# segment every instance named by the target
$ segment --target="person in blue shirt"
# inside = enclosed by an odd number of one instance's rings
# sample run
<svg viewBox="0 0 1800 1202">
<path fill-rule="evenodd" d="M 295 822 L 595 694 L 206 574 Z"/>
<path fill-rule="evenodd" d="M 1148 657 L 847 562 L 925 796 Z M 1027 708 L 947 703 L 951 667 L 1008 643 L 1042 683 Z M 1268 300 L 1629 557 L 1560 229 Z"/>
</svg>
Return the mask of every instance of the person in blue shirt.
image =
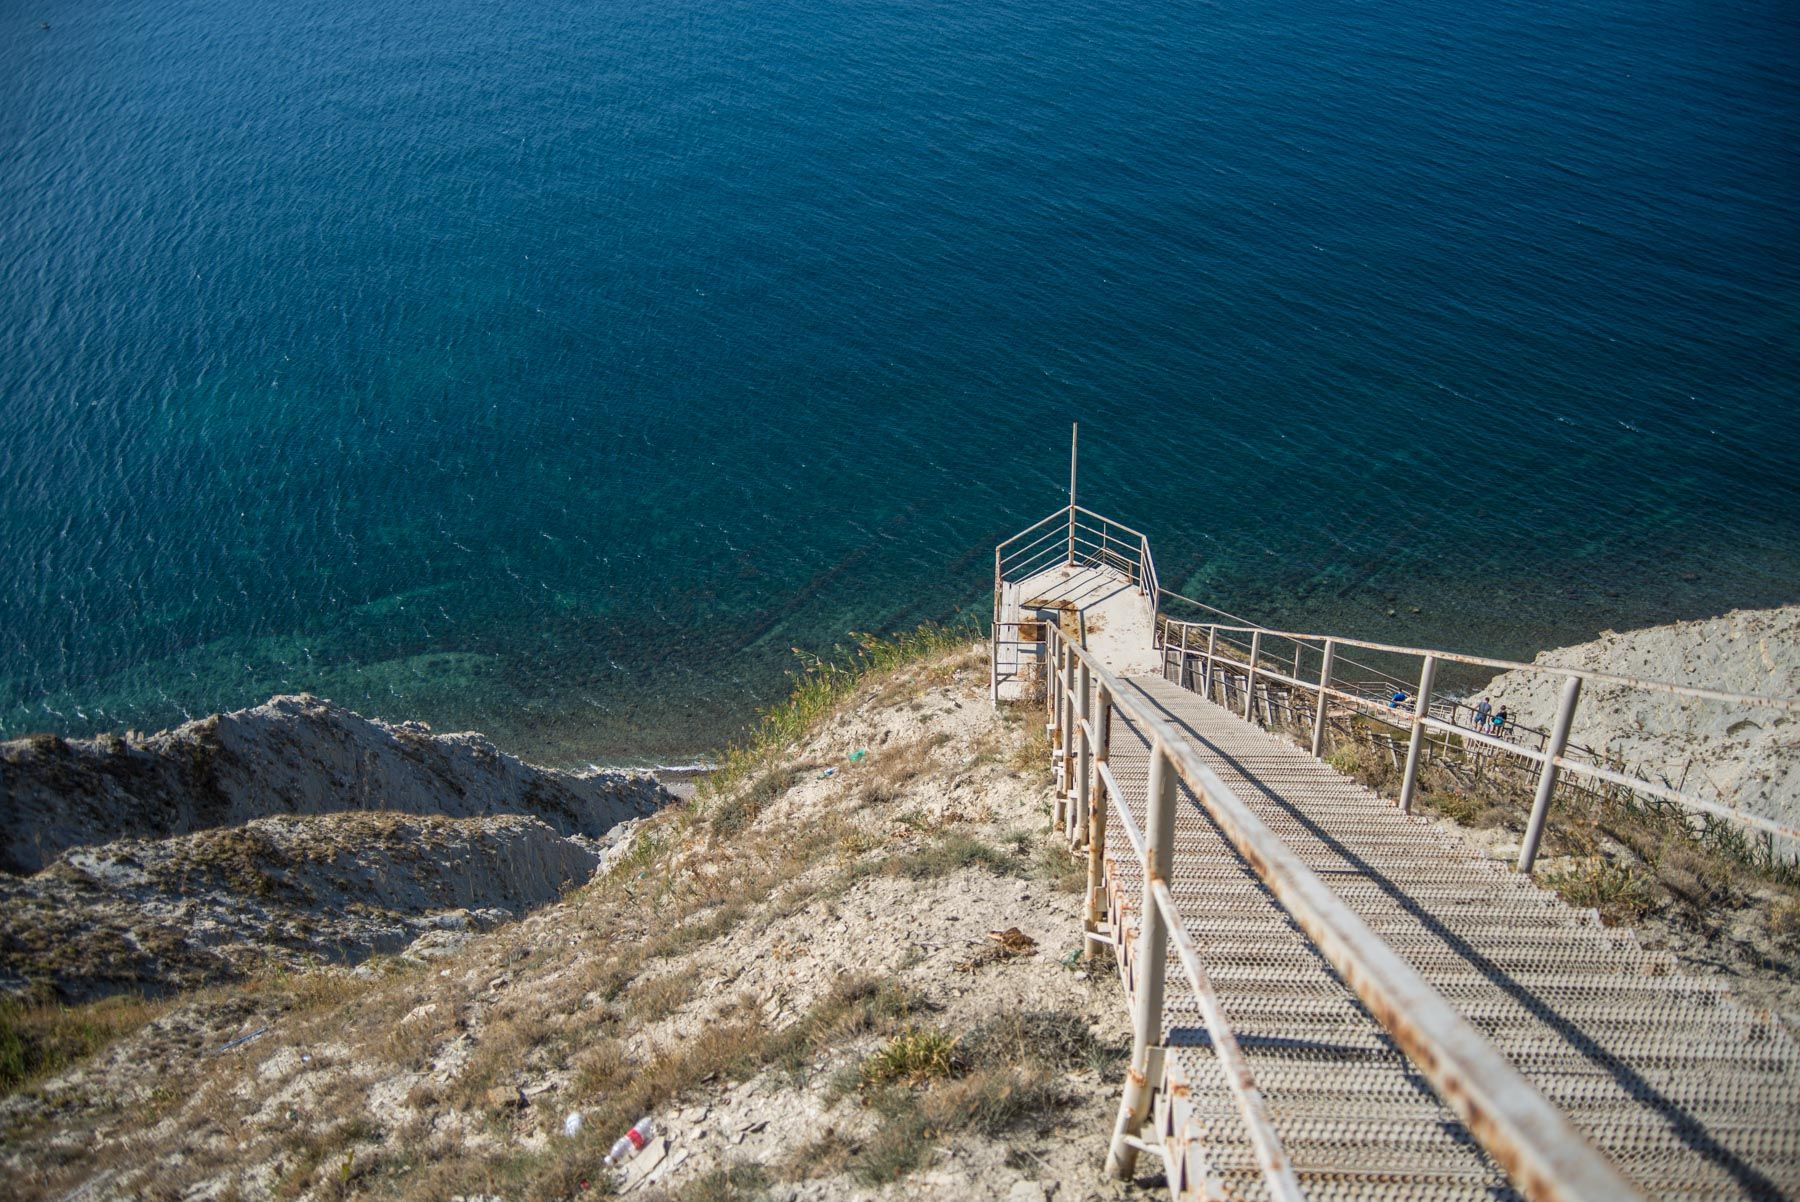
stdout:
<svg viewBox="0 0 1800 1202">
<path fill-rule="evenodd" d="M 1477 731 L 1484 731 L 1489 725 L 1492 706 L 1489 698 L 1483 696 L 1474 709 L 1475 718 L 1474 725 Z"/>
</svg>

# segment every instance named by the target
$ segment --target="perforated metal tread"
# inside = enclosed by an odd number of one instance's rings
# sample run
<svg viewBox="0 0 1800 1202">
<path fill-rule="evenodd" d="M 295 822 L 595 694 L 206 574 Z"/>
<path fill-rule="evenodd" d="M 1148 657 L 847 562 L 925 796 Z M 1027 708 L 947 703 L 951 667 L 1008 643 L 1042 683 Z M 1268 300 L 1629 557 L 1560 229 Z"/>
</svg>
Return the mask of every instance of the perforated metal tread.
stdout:
<svg viewBox="0 0 1800 1202">
<path fill-rule="evenodd" d="M 1366 922 L 1428 979 L 1585 1133 L 1651 1196 L 1682 1199 L 1779 1198 L 1800 1194 L 1800 1050 L 1772 1018 L 1738 1004 L 1719 982 L 1683 977 L 1672 963 L 1494 862 L 1217 705 L 1155 677 L 1130 677 L 1124 682 L 1158 707 L 1229 786 Z M 1496 1199 L 1515 1196 L 1503 1177 L 1231 848 L 1183 784 L 1178 805 L 1173 892 L 1305 1189 L 1312 1198 Z M 1166 1079 L 1157 1117 L 1180 1193 L 1199 1194 L 1204 1184 L 1233 1199 L 1266 1197 L 1247 1139 L 1178 966 L 1170 961 L 1165 1015 Z M 1121 970 L 1129 990 L 1142 873 L 1116 822 L 1108 824 L 1106 856 L 1112 929 L 1122 935 Z M 1149 745 L 1122 709 L 1115 711 L 1110 759 L 1125 805 L 1142 828 Z"/>
</svg>

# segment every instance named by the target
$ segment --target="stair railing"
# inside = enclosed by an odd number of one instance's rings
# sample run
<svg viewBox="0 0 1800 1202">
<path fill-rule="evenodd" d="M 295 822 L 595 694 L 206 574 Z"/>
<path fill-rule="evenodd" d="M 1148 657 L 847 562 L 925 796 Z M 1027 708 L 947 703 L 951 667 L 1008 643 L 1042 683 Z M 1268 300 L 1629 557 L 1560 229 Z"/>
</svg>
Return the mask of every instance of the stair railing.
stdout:
<svg viewBox="0 0 1800 1202">
<path fill-rule="evenodd" d="M 1068 829 L 1089 848 L 1089 938 L 1097 937 L 1098 891 L 1105 888 L 1104 857 L 1108 821 L 1116 819 L 1143 872 L 1135 946 L 1128 949 L 1122 929 L 1111 934 L 1127 989 L 1134 1000 L 1132 1057 L 1106 1164 L 1111 1174 L 1128 1177 L 1146 1143 L 1135 1135 L 1151 1112 L 1153 1077 L 1160 1075 L 1166 964 L 1171 943 L 1195 996 L 1272 1197 L 1287 1200 L 1304 1196 L 1168 885 L 1173 865 L 1178 782 L 1184 783 L 1205 813 L 1473 1136 L 1524 1194 L 1533 1200 L 1640 1199 L 1640 1192 L 1435 989 L 1321 881 L 1203 761 L 1193 747 L 1145 701 L 1054 624 L 1046 624 L 1049 729 Z M 1146 829 L 1138 830 L 1109 763 L 1115 715 L 1123 709 L 1150 743 Z M 1075 802 L 1086 802 L 1081 815 L 1070 813 Z"/>
</svg>

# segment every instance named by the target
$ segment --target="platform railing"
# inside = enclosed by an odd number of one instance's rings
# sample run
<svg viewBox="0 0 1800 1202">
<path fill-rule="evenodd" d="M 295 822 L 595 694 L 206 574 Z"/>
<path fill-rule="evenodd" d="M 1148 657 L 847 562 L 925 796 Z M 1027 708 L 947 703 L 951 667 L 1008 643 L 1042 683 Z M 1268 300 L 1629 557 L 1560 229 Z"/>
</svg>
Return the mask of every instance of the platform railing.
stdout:
<svg viewBox="0 0 1800 1202">
<path fill-rule="evenodd" d="M 1187 687 L 1197 665 L 1202 692 L 1209 696 L 1220 677 L 1228 674 L 1227 699 L 1241 705 L 1246 720 L 1253 720 L 1258 685 L 1278 684 L 1313 698 L 1311 752 L 1321 756 L 1329 701 L 1408 732 L 1408 748 L 1399 791 L 1399 808 L 1411 812 L 1427 737 L 1435 733 L 1463 754 L 1477 751 L 1508 756 L 1537 765 L 1538 782 L 1517 867 L 1530 873 L 1538 856 L 1553 794 L 1563 776 L 1598 786 L 1615 787 L 1738 827 L 1800 845 L 1800 829 L 1627 771 L 1603 753 L 1572 743 L 1570 735 L 1586 685 L 1604 685 L 1691 702 L 1800 713 L 1800 699 L 1736 693 L 1579 668 L 1535 664 L 1307 632 L 1277 630 L 1259 626 L 1158 618 L 1165 657 L 1179 656 L 1176 680 Z M 1559 682 L 1559 704 L 1551 727 L 1544 731 L 1508 726 L 1497 731 L 1459 723 L 1460 708 L 1433 696 L 1438 668 L 1445 662 L 1554 678 Z M 1372 696 L 1369 684 L 1350 685 L 1333 674 L 1345 647 L 1417 660 L 1416 680 L 1382 674 L 1395 690 L 1389 697 Z M 1303 674 L 1306 657 L 1318 664 L 1318 675 Z M 1285 671 L 1290 647 L 1294 670 Z"/>
<path fill-rule="evenodd" d="M 1001 602 L 1007 582 L 1021 582 L 1057 566 L 1107 568 L 1125 578 L 1153 607 L 1162 589 L 1146 534 L 1076 504 L 1070 504 L 1043 518 L 996 545 L 993 583 L 994 622 L 990 637 L 990 696 L 997 702 L 1001 682 L 1009 678 L 1003 648 L 1012 649 L 1010 665 L 1016 672 L 1024 648 L 1037 646 L 1037 641 L 1017 637 L 1028 621 L 1004 619 Z"/>
<path fill-rule="evenodd" d="M 1108 889 L 1105 861 L 1107 825 L 1115 820 L 1143 871 L 1134 954 L 1118 958 L 1133 1005 L 1133 1046 L 1125 1090 L 1109 1149 L 1108 1170 L 1129 1177 L 1139 1151 L 1156 1147 L 1138 1137 L 1153 1104 L 1153 1078 L 1160 1075 L 1166 969 L 1171 945 L 1199 1007 L 1272 1198 L 1303 1198 L 1291 1164 L 1169 888 L 1174 852 L 1178 782 L 1185 783 L 1201 808 L 1468 1130 L 1525 1196 L 1534 1199 L 1632 1199 L 1642 1196 L 1451 1004 L 1330 890 L 1203 761 L 1187 741 L 1075 640 L 1047 622 L 1045 632 L 1048 724 L 1058 780 L 1056 824 L 1089 853 L 1086 915 L 1090 941 L 1108 939 L 1098 932 L 1101 894 Z M 1146 823 L 1139 831 L 1109 764 L 1116 716 L 1123 711 L 1150 742 Z M 1177 1170 L 1166 1144 L 1160 1149 L 1174 1184 Z M 1109 936 L 1123 954 L 1123 930 Z"/>
</svg>

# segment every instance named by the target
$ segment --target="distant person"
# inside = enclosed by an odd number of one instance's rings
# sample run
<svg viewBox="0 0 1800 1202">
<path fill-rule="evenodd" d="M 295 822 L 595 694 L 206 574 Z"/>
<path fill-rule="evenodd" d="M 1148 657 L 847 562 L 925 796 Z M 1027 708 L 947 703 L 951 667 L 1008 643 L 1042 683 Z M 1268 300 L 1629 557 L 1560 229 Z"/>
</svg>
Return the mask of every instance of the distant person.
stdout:
<svg viewBox="0 0 1800 1202">
<path fill-rule="evenodd" d="M 1407 701 L 1407 694 L 1401 690 L 1396 690 L 1390 700 L 1389 709 L 1397 709 Z"/>
<path fill-rule="evenodd" d="M 1479 731 L 1485 730 L 1489 726 L 1492 707 L 1490 700 L 1484 695 L 1475 708 L 1475 729 Z"/>
<path fill-rule="evenodd" d="M 1492 733 L 1498 737 L 1503 737 L 1509 720 L 1509 714 L 1506 706 L 1502 704 L 1492 719 Z"/>
</svg>

